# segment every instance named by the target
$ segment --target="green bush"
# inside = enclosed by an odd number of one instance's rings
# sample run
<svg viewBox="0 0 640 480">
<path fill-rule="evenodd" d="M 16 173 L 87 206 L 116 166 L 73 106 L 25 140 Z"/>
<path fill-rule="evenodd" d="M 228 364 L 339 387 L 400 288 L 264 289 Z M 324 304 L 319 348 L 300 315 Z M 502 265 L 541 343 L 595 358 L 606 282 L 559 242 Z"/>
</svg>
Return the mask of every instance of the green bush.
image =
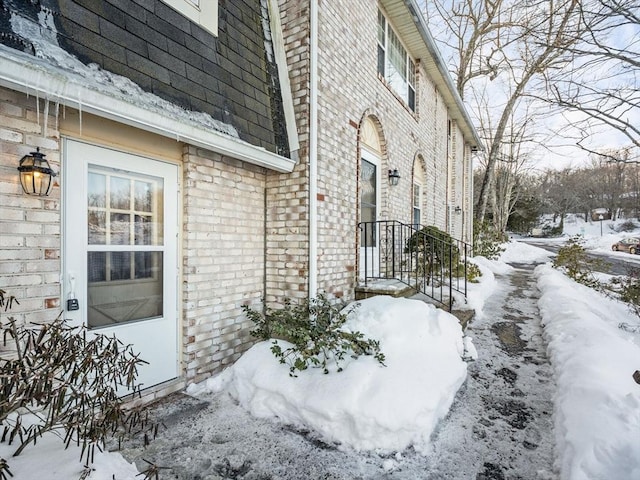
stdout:
<svg viewBox="0 0 640 480">
<path fill-rule="evenodd" d="M 124 389 L 136 393 L 140 391 L 136 380 L 139 366 L 145 362 L 115 338 L 102 335 L 88 335 L 86 329 L 70 326 L 60 317 L 51 323 L 27 325 L 20 323 L 12 316 L 0 323 L 0 331 L 4 348 L 0 353 L 0 426 L 3 430 L 1 441 L 16 445 L 14 456 L 19 455 L 28 445 L 33 444 L 46 432 L 58 432 L 66 448 L 73 443 L 81 446 L 81 461 L 92 463 L 96 446 L 102 448 L 107 436 L 137 428 L 144 428 L 146 420 L 138 409 L 125 410 L 123 401 L 118 395 L 118 390 Z M 0 289 L 0 305 L 6 313 L 17 300 Z M 0 479 L 11 475 L 7 462 L 0 458 Z"/>
<path fill-rule="evenodd" d="M 411 235 L 406 243 L 405 252 L 412 253 L 419 252 L 430 257 L 433 262 L 440 264 L 443 268 L 447 268 L 450 264 L 454 266 L 458 263 L 460 255 L 459 249 L 450 235 L 434 226 L 426 226 Z"/>
<path fill-rule="evenodd" d="M 468 282 L 473 283 L 479 283 L 479 280 L 482 276 L 480 269 L 477 265 L 473 263 L 467 262 L 467 267 L 466 271 L 467 277 Z"/>
<path fill-rule="evenodd" d="M 257 338 L 263 340 L 273 339 L 271 350 L 280 363 L 289 365 L 290 376 L 296 376 L 294 372 L 306 370 L 309 366 L 322 368 L 325 373 L 329 373 L 329 363 L 332 359 L 336 363 L 338 372 L 342 371 L 342 362 L 347 355 L 353 358 L 357 358 L 362 355 L 372 355 L 380 364 L 384 365 L 384 357 L 378 341 L 365 338 L 361 332 L 343 329 L 348 315 L 360 305 L 355 304 L 345 312 L 330 302 L 326 295 L 321 294 L 316 298 L 294 305 L 289 299 L 285 300 L 284 308 L 276 309 L 266 308 L 264 314 L 244 305 L 243 310 L 249 319 L 257 326 L 251 333 Z M 291 347 L 283 348 L 277 340 L 281 339 L 291 343 Z"/>
<path fill-rule="evenodd" d="M 495 229 L 491 223 L 487 222 L 474 222 L 474 255 L 478 255 L 486 257 L 487 259 L 494 260 L 498 259 L 501 254 L 506 248 L 502 245 L 509 240 L 506 234 Z"/>
<path fill-rule="evenodd" d="M 597 259 L 590 258 L 586 253 L 584 246 L 584 240 L 580 235 L 576 235 L 568 240 L 565 245 L 560 248 L 556 257 L 553 263 L 553 267 L 562 271 L 571 278 L 577 282 L 603 292 L 603 286 L 597 279 L 594 274 L 595 269 L 604 270 L 604 262 Z"/>
</svg>

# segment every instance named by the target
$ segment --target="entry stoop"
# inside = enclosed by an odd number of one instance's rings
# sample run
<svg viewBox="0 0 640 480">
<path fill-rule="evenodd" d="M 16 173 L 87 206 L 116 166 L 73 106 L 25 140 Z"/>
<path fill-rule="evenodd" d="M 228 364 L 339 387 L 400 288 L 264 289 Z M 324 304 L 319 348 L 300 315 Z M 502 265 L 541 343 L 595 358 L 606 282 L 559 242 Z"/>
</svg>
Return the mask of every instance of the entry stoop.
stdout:
<svg viewBox="0 0 640 480">
<path fill-rule="evenodd" d="M 358 285 L 355 289 L 355 300 L 362 300 L 379 295 L 388 295 L 396 298 L 403 297 L 409 298 L 416 294 L 416 289 L 404 283 L 394 279 L 381 279 L 379 280 L 370 281 L 365 285 Z"/>
</svg>

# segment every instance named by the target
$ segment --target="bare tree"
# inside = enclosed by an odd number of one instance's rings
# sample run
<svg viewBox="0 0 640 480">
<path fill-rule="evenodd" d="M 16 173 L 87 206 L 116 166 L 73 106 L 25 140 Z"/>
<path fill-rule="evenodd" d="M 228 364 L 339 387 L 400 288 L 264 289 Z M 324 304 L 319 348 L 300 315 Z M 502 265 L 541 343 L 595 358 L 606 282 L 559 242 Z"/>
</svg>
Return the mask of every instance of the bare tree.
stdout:
<svg viewBox="0 0 640 480">
<path fill-rule="evenodd" d="M 522 99 L 539 87 L 536 83 L 544 80 L 546 72 L 559 70 L 571 64 L 575 54 L 572 48 L 584 35 L 586 30 L 581 13 L 579 0 L 545 0 L 538 2 L 524 2 L 513 0 L 437 0 L 428 4 L 433 6 L 429 17 L 441 17 L 451 33 L 447 45 L 456 51 L 454 72 L 461 97 L 471 89 L 477 88 L 475 80 L 486 83 L 492 80 L 503 86 L 501 94 L 495 95 L 496 87 L 492 88 L 491 100 L 494 119 L 491 123 L 491 130 L 481 133 L 487 144 L 484 177 L 479 189 L 475 213 L 477 221 L 484 221 L 496 166 L 501 159 L 506 144 L 511 140 L 510 123 Z"/>
<path fill-rule="evenodd" d="M 580 2 L 578 13 L 586 30 L 579 40 L 567 46 L 567 53 L 573 56 L 574 60 L 570 69 L 563 71 L 545 72 L 547 83 L 547 100 L 568 111 L 578 112 L 581 117 L 574 125 L 578 131 L 577 145 L 591 153 L 601 155 L 601 151 L 589 143 L 594 128 L 604 131 L 617 132 L 631 145 L 640 146 L 640 95 L 637 84 L 640 65 L 640 5 L 637 0 L 590 0 Z"/>
</svg>

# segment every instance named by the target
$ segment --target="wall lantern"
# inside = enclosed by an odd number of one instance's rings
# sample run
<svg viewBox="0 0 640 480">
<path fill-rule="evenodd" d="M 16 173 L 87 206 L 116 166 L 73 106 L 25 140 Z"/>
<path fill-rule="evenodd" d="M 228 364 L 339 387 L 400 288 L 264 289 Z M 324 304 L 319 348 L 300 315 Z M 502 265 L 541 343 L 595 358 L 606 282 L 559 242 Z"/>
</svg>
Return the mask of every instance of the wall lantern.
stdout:
<svg viewBox="0 0 640 480">
<path fill-rule="evenodd" d="M 45 154 L 40 153 L 39 146 L 36 151 L 22 157 L 18 169 L 20 173 L 20 181 L 24 192 L 29 195 L 42 196 L 48 196 L 52 186 L 52 180 L 57 174 L 51 168 L 48 162 L 45 158 Z"/>
<path fill-rule="evenodd" d="M 397 168 L 392 170 L 391 169 L 388 171 L 389 179 L 389 185 L 394 186 L 398 185 L 399 179 L 400 179 L 400 175 Z"/>
<path fill-rule="evenodd" d="M 460 214 L 462 211 L 462 210 L 460 206 L 456 206 L 455 209 L 454 208 L 456 214 Z"/>
</svg>

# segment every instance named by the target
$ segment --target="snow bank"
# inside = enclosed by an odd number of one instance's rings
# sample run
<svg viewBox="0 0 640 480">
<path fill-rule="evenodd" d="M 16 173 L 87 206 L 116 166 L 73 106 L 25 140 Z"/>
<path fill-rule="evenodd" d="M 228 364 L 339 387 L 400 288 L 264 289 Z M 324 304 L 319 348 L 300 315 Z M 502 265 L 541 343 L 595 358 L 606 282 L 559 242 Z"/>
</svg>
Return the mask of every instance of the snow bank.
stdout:
<svg viewBox="0 0 640 480">
<path fill-rule="evenodd" d="M 6 443 L 0 443 L 0 458 L 7 460 L 10 469 L 16 480 L 21 479 L 27 480 L 31 479 L 66 480 L 81 478 L 84 467 L 80 460 L 81 456 L 81 448 L 72 444 L 65 450 L 63 439 L 48 431 L 43 437 L 38 439 L 37 444 L 27 446 L 20 456 L 16 457 L 12 456 L 18 445 L 10 446 Z M 94 461 L 91 465 L 92 472 L 88 478 L 92 480 L 132 480 L 141 478 L 135 465 L 129 463 L 117 452 L 100 451 L 96 448 Z"/>
<path fill-rule="evenodd" d="M 219 378 L 215 378 L 188 392 L 217 391 L 225 387 L 255 417 L 278 418 L 281 422 L 316 431 L 324 441 L 355 449 L 388 452 L 400 451 L 412 445 L 419 451 L 426 452 L 430 437 L 438 421 L 446 415 L 457 391 L 466 378 L 466 364 L 461 360 L 464 350 L 462 330 L 457 319 L 448 313 L 420 301 L 382 296 L 362 301 L 347 323 L 348 328 L 361 331 L 368 337 L 379 339 L 387 367 L 381 367 L 373 357 L 364 357 L 346 364 L 343 372 L 324 375 L 320 369 L 312 368 L 300 373 L 297 378 L 290 377 L 288 367 L 277 362 L 270 351 L 271 342 L 263 342 L 254 346 Z"/>
<path fill-rule="evenodd" d="M 640 367 L 640 335 L 622 331 L 616 326 L 622 322 L 638 324 L 640 320 L 629 313 L 626 307 L 572 281 L 546 264 L 535 270 L 542 295 L 539 305 L 549 346 L 548 351 L 556 375 L 557 391 L 555 402 L 555 424 L 558 460 L 556 466 L 565 480 L 599 479 L 640 480 L 640 387 L 632 378 L 632 373 Z"/>
<path fill-rule="evenodd" d="M 506 263 L 532 263 L 547 262 L 552 257 L 552 253 L 543 249 L 524 243 L 516 241 L 512 241 L 505 244 L 505 250 L 500 257 L 500 261 Z"/>
</svg>

